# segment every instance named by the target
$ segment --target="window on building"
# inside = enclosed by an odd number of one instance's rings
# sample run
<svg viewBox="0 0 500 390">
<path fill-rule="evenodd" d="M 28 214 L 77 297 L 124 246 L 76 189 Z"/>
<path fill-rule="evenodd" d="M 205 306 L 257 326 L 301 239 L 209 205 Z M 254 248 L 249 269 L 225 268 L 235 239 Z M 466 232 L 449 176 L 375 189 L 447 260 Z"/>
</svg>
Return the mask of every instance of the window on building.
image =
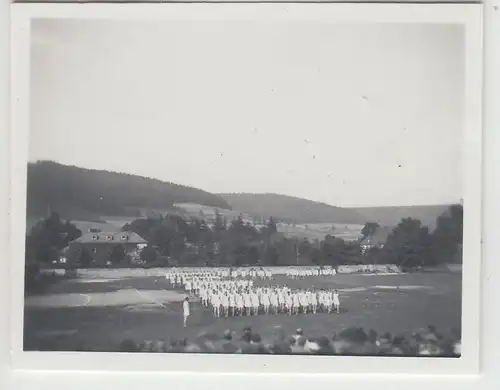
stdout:
<svg viewBox="0 0 500 390">
<path fill-rule="evenodd" d="M 122 241 L 124 241 L 128 240 L 128 235 L 124 235 L 121 237 Z"/>
<path fill-rule="evenodd" d="M 97 248 L 93 248 L 92 251 L 93 253 L 97 253 Z"/>
<path fill-rule="evenodd" d="M 93 235 L 92 239 L 95 241 L 98 240 L 98 236 L 97 235 Z"/>
<path fill-rule="evenodd" d="M 107 238 L 108 241 L 112 241 L 113 240 L 113 236 L 112 235 L 108 235 Z"/>
</svg>

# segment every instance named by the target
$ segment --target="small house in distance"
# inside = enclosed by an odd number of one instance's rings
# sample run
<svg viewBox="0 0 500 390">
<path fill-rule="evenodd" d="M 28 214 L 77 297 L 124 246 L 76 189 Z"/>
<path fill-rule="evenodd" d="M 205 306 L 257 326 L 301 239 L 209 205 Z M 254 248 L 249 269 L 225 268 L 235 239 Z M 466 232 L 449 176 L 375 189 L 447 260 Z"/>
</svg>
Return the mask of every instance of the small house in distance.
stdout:
<svg viewBox="0 0 500 390">
<path fill-rule="evenodd" d="M 140 261 L 140 251 L 147 245 L 147 241 L 134 232 L 88 232 L 75 240 L 70 242 L 67 253 L 68 263 L 85 267 L 90 266 L 105 266 L 123 264 L 132 264 Z"/>
<path fill-rule="evenodd" d="M 388 227 L 378 227 L 374 233 L 364 238 L 360 243 L 362 255 L 366 254 L 370 249 L 375 247 L 381 249 L 385 246 L 388 238 L 392 231 L 392 229 Z"/>
</svg>

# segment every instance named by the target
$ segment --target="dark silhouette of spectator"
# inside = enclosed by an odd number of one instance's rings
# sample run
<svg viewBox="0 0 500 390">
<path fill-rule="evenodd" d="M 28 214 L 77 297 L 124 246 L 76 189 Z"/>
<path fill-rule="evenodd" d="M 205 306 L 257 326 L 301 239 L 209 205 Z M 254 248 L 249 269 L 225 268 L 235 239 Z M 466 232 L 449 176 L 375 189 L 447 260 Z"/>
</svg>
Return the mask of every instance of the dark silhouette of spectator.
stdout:
<svg viewBox="0 0 500 390">
<path fill-rule="evenodd" d="M 136 343 L 132 340 L 128 339 L 126 339 L 121 342 L 119 349 L 120 352 L 137 352 L 138 350 Z"/>
<path fill-rule="evenodd" d="M 117 349 L 122 352 L 157 352 L 224 353 L 275 354 L 313 354 L 328 355 L 335 354 L 358 355 L 427 356 L 434 356 L 455 357 L 460 356 L 461 350 L 460 332 L 455 330 L 443 336 L 434 326 L 430 326 L 418 332 L 414 333 L 408 338 L 401 334 L 394 337 L 389 333 L 385 333 L 379 336 L 375 330 L 371 330 L 367 333 L 361 328 L 350 328 L 343 330 L 331 339 L 325 336 L 311 337 L 306 337 L 302 329 L 298 329 L 294 334 L 286 337 L 281 328 L 274 336 L 273 341 L 264 344 L 260 335 L 253 332 L 250 327 L 244 328 L 243 333 L 239 339 L 235 340 L 231 331 L 227 330 L 221 335 L 210 333 L 200 333 L 192 343 L 187 339 L 180 340 L 170 339 L 168 343 L 162 340 L 155 341 L 147 340 L 137 345 L 133 340 L 126 339 L 121 342 Z M 40 350 L 48 347 L 49 341 L 44 340 L 45 344 L 39 342 Z"/>
<path fill-rule="evenodd" d="M 250 327 L 245 327 L 247 328 L 244 328 L 242 337 L 241 338 L 242 341 L 248 343 L 252 342 L 251 341 L 252 336 L 252 332 Z"/>
</svg>

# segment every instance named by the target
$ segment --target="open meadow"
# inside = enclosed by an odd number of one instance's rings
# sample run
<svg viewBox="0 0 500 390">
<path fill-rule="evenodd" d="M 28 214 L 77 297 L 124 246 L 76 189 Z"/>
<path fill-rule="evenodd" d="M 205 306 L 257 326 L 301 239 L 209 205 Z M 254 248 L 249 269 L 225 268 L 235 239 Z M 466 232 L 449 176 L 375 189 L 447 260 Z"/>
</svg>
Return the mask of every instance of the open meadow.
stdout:
<svg viewBox="0 0 500 390">
<path fill-rule="evenodd" d="M 203 307 L 193 297 L 188 327 L 182 327 L 182 301 L 186 295 L 183 291 L 173 290 L 162 274 L 163 270 L 95 270 L 83 272 L 74 278 L 62 280 L 46 289 L 45 293 L 25 297 L 24 350 L 79 350 L 116 351 L 121 341 L 127 338 L 136 341 L 193 338 L 202 332 L 221 334 L 227 329 L 239 332 L 247 325 L 259 333 L 264 341 L 274 339 L 279 332 L 291 333 L 301 327 L 306 335 L 329 336 L 347 327 L 361 327 L 366 330 L 373 329 L 379 332 L 408 335 L 431 324 L 446 333 L 451 328 L 461 329 L 461 272 L 447 272 L 383 275 L 357 274 L 339 274 L 332 276 L 314 276 L 299 280 L 290 279 L 284 275 L 276 275 L 272 281 L 256 281 L 257 284 L 287 285 L 291 288 L 336 288 L 340 290 L 341 310 L 339 314 L 312 314 L 295 316 L 279 315 L 262 315 L 247 317 L 214 318 L 210 310 Z"/>
</svg>

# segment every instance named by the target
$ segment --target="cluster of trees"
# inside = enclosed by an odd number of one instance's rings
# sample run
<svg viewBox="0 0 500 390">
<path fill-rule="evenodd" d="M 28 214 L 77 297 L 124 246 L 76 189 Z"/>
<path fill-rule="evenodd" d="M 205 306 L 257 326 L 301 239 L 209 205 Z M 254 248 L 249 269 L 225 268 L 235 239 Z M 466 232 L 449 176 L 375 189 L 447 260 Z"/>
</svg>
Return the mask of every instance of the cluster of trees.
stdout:
<svg viewBox="0 0 500 390">
<path fill-rule="evenodd" d="M 405 267 L 426 266 L 431 266 L 446 263 L 462 262 L 463 222 L 463 207 L 459 205 L 452 205 L 441 215 L 437 218 L 436 227 L 431 233 L 427 226 L 423 226 L 420 220 L 411 218 L 404 218 L 390 234 L 383 248 L 372 248 L 368 253 L 368 258 L 373 262 L 381 262 L 395 264 Z M 371 231 L 373 226 L 366 230 Z"/>
<path fill-rule="evenodd" d="M 137 215 L 137 208 L 146 207 L 156 209 L 170 209 L 174 203 L 197 203 L 220 208 L 230 208 L 228 204 L 222 197 L 194 188 L 134 175 L 98 170 L 93 170 L 63 165 L 49 161 L 41 161 L 28 164 L 27 181 L 27 210 L 30 215 L 45 215 L 49 207 L 65 214 L 73 214 L 77 217 L 91 215 L 97 216 L 106 215 Z"/>
<path fill-rule="evenodd" d="M 26 236 L 25 247 L 25 292 L 32 292 L 42 287 L 44 282 L 40 280 L 40 265 L 44 263 L 49 264 L 60 259 L 62 249 L 66 248 L 71 241 L 81 236 L 81 231 L 74 226 L 70 221 L 63 221 L 57 213 L 53 213 L 46 219 L 40 221 L 30 229 L 30 233 Z"/>
<path fill-rule="evenodd" d="M 432 232 L 417 219 L 405 218 L 391 231 L 384 246 L 372 247 L 363 257 L 360 246 L 362 239 L 355 242 L 347 242 L 340 238 L 328 234 L 323 240 L 310 241 L 306 239 L 288 238 L 277 230 L 276 221 L 271 217 L 264 226 L 258 228 L 249 222 L 245 222 L 241 216 L 229 222 L 217 212 L 213 221 L 209 224 L 202 218 L 187 220 L 175 215 L 156 218 L 139 218 L 124 226 L 121 230 L 135 232 L 148 241 L 148 245 L 141 253 L 142 260 L 149 264 L 157 264 L 161 261 L 165 264 L 194 265 L 225 265 L 232 266 L 255 265 L 303 265 L 312 264 L 337 266 L 343 264 L 368 263 L 389 263 L 409 267 L 461 261 L 461 251 L 463 224 L 463 209 L 461 205 L 453 205 L 437 219 L 436 229 Z M 82 234 L 70 221 L 64 221 L 54 212 L 50 217 L 40 222 L 33 227 L 26 239 L 26 262 L 50 263 L 59 258 L 62 249 L 66 248 L 70 242 Z M 377 223 L 367 223 L 362 232 L 363 237 L 374 235 L 379 227 Z M 116 258 L 121 258 L 124 253 L 115 253 Z"/>
<path fill-rule="evenodd" d="M 27 264 L 36 262 L 43 263 L 50 263 L 60 258 L 61 250 L 67 247 L 69 243 L 81 236 L 82 232 L 78 229 L 69 221 L 63 221 L 57 213 L 53 213 L 46 219 L 40 221 L 32 227 L 26 238 L 25 255 Z"/>
<path fill-rule="evenodd" d="M 137 219 L 123 227 L 122 231 L 133 231 L 148 241 L 148 245 L 142 252 L 143 260 L 147 263 L 157 262 L 159 258 L 167 258 L 181 264 L 215 265 L 254 265 L 260 263 L 264 257 L 271 263 L 276 263 L 275 257 L 272 253 L 276 246 L 271 244 L 277 231 L 276 224 L 271 217 L 266 226 L 258 230 L 254 225 L 244 222 L 241 216 L 229 222 L 216 211 L 213 223 L 209 226 L 203 218 L 197 218 L 187 221 L 177 215 L 168 215 L 164 217 L 141 219 Z"/>
<path fill-rule="evenodd" d="M 245 223 L 241 216 L 229 222 L 216 212 L 214 220 L 210 227 L 204 219 L 186 221 L 180 217 L 172 216 L 151 219 L 137 219 L 122 229 L 133 231 L 145 238 L 150 243 L 143 253 L 143 260 L 148 263 L 156 262 L 159 257 L 169 258 L 179 264 L 200 265 L 268 265 L 272 266 L 285 265 L 303 265 L 312 264 L 337 266 L 342 264 L 377 263 L 389 263 L 409 267 L 438 264 L 458 261 L 456 255 L 460 252 L 462 240 L 463 216 L 462 206 L 455 205 L 437 219 L 437 227 L 432 233 L 416 219 L 406 217 L 395 227 L 384 245 L 373 247 L 363 257 L 360 244 L 363 238 L 373 235 L 379 227 L 377 223 L 367 223 L 362 232 L 363 237 L 357 242 L 347 242 L 340 238 L 328 234 L 322 241 L 286 237 L 277 231 L 276 221 L 271 217 L 264 226 L 259 229 L 251 223 Z"/>
</svg>

